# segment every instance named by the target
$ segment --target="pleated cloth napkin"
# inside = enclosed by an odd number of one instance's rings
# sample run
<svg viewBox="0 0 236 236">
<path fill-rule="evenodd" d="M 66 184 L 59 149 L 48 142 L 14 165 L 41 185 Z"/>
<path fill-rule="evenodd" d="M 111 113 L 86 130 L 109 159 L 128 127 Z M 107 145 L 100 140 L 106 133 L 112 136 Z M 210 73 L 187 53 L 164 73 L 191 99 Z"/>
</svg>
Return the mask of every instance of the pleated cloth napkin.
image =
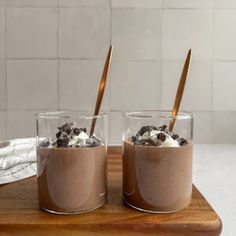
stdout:
<svg viewBox="0 0 236 236">
<path fill-rule="evenodd" d="M 0 184 L 4 184 L 12 182 L 32 176 L 36 174 L 36 138 L 23 138 L 21 139 L 17 139 L 6 141 L 0 142 Z"/>
</svg>

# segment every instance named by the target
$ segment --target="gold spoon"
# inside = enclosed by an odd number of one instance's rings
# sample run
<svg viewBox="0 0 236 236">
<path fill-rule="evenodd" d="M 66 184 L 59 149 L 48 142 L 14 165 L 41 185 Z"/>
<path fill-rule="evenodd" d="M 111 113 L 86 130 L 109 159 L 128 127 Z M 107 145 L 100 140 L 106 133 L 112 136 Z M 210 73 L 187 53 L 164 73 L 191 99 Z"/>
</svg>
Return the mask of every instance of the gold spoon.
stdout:
<svg viewBox="0 0 236 236">
<path fill-rule="evenodd" d="M 185 86 L 186 81 L 187 79 L 189 68 L 191 60 L 191 49 L 189 49 L 184 65 L 180 79 L 177 91 L 173 108 L 172 113 L 172 117 L 175 117 L 178 113 L 178 112 L 182 98 Z M 170 133 L 173 129 L 175 122 L 175 118 L 173 118 L 170 120 L 169 127 L 169 128 Z"/>
<path fill-rule="evenodd" d="M 113 47 L 112 45 L 111 45 L 108 52 L 106 60 L 104 67 L 100 84 L 98 92 L 97 101 L 96 99 L 96 104 L 94 112 L 94 116 L 97 116 L 99 113 L 100 108 L 103 97 L 106 84 L 107 77 L 109 70 L 111 62 Z M 92 121 L 90 132 L 90 136 L 92 136 L 94 132 L 96 121 L 96 117 L 94 117 Z"/>
</svg>

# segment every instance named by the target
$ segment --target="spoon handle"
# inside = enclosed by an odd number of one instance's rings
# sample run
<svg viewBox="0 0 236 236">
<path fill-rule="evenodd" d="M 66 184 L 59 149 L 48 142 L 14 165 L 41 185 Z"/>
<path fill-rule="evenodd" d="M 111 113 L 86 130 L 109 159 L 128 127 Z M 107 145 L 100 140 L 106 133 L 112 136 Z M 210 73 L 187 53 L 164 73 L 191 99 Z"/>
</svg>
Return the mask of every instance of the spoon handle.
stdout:
<svg viewBox="0 0 236 236">
<path fill-rule="evenodd" d="M 184 65 L 180 79 L 177 91 L 173 108 L 172 113 L 172 117 L 175 117 L 178 113 L 179 109 L 183 94 L 185 86 L 186 81 L 187 79 L 189 68 L 191 60 L 191 49 L 189 49 Z M 175 118 L 172 118 L 170 121 L 169 126 L 169 131 L 171 132 L 173 130 L 175 122 Z"/>
<path fill-rule="evenodd" d="M 94 116 L 97 116 L 99 113 L 100 108 L 102 101 L 105 89 L 107 78 L 107 77 L 109 70 L 111 62 L 113 47 L 112 45 L 111 45 L 108 52 L 106 60 L 103 71 L 102 75 L 98 92 L 95 109 L 94 112 Z M 91 127 L 90 130 L 90 136 L 92 136 L 93 135 L 96 123 L 96 117 L 94 117 L 92 121 Z"/>
</svg>

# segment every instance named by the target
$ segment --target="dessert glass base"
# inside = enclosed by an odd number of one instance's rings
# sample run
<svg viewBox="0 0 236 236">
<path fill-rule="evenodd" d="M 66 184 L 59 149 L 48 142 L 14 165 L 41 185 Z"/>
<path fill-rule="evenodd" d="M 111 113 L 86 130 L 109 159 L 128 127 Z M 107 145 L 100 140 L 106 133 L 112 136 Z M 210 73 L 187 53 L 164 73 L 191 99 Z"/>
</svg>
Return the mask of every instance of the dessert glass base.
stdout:
<svg viewBox="0 0 236 236">
<path fill-rule="evenodd" d="M 63 215 L 75 215 L 87 213 L 97 209 L 103 206 L 106 202 L 105 200 L 104 202 L 97 206 L 93 208 L 85 210 L 73 212 L 61 212 L 61 211 L 59 212 L 51 210 L 41 207 L 41 209 L 47 212 L 52 214 Z"/>
<path fill-rule="evenodd" d="M 156 211 L 144 209 L 137 207 L 131 204 L 125 200 L 124 201 L 125 204 L 134 209 L 140 211 L 148 213 L 157 214 L 164 214 L 175 213 L 184 209 L 191 203 L 191 199 L 190 198 L 189 204 L 186 206 L 182 208 L 174 210 L 168 210 L 170 211 L 166 210 L 164 211 L 162 210 Z"/>
</svg>

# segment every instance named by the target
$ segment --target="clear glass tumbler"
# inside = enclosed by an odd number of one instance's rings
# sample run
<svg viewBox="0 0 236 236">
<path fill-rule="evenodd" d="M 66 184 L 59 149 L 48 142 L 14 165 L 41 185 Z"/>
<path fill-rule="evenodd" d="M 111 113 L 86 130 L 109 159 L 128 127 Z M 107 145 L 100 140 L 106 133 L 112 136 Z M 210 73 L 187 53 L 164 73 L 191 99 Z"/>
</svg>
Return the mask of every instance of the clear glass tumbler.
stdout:
<svg viewBox="0 0 236 236">
<path fill-rule="evenodd" d="M 135 112 L 123 113 L 123 148 L 122 152 L 123 158 L 123 195 L 125 203 L 138 210 L 154 213 L 165 213 L 178 211 L 189 205 L 191 201 L 192 189 L 192 159 L 193 145 L 192 141 L 193 135 L 193 116 L 191 113 L 181 112 L 176 116 L 172 116 L 170 111 L 139 111 Z M 173 130 L 169 127 L 174 123 Z"/>
<path fill-rule="evenodd" d="M 75 112 L 48 112 L 44 113 L 40 113 L 36 115 L 37 136 L 37 177 L 39 204 L 40 208 L 52 213 L 63 214 L 73 214 L 87 212 L 95 209 L 101 206 L 105 203 L 107 195 L 107 128 L 107 115 L 103 113 L 97 116 L 94 116 L 87 113 Z M 91 123 L 96 118 L 95 132 L 91 135 L 89 134 Z"/>
</svg>

